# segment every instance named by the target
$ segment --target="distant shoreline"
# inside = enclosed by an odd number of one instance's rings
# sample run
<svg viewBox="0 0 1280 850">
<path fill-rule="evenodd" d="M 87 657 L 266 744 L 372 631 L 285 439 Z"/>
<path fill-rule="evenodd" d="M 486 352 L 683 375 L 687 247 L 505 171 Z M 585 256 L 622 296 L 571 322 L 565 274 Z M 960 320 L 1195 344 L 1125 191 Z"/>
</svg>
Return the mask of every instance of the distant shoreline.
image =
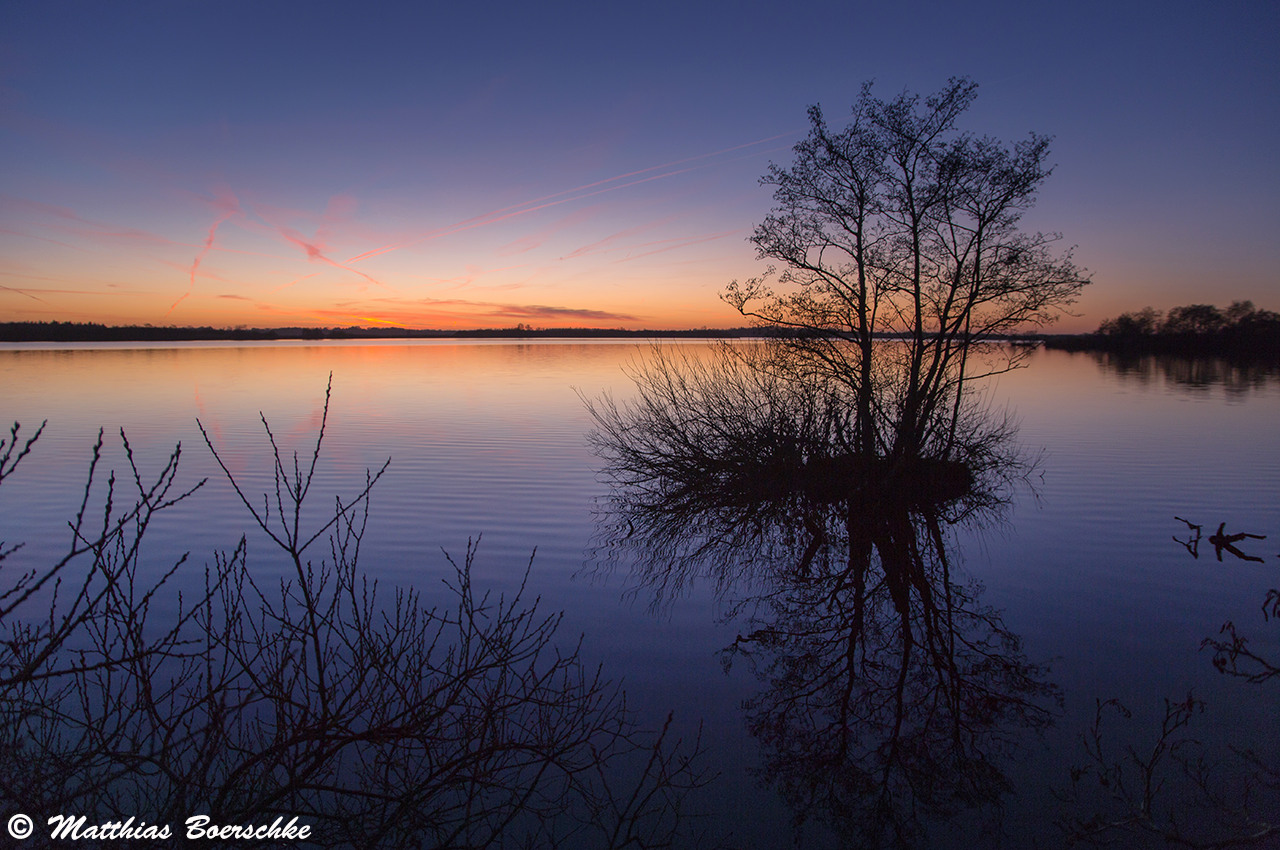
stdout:
<svg viewBox="0 0 1280 850">
<path fill-rule="evenodd" d="M 349 327 L 345 328 L 308 328 L 294 327 L 270 328 L 159 327 L 142 325 L 111 326 L 94 323 L 50 322 L 0 322 L 0 342 L 157 342 L 180 341 L 270 341 L 379 339 L 564 338 L 745 338 L 767 336 L 768 332 L 758 328 L 651 330 L 638 330 L 595 328 L 500 328 L 459 330 Z"/>
<path fill-rule="evenodd" d="M 1170 335 L 1116 336 L 1094 333 L 1047 336 L 1042 339 L 1045 348 L 1071 352 L 1107 353 L 1124 357 L 1159 355 L 1190 358 L 1220 358 L 1239 362 L 1258 363 L 1280 363 L 1280 340 L 1266 336 L 1236 338 L 1217 335 Z"/>
<path fill-rule="evenodd" d="M 129 325 L 123 326 L 66 322 L 0 322 L 0 343 L 25 343 L 236 341 L 256 342 L 287 341 L 430 339 L 723 339 L 777 338 L 796 335 L 784 329 L 747 327 L 731 328 L 653 329 L 632 330 L 616 328 L 495 328 L 463 330 L 349 327 L 343 328 L 230 328 Z M 1207 336 L 1118 336 L 1095 333 L 1071 334 L 1031 334 L 993 338 L 1013 344 L 1031 344 L 1068 352 L 1107 352 L 1124 356 L 1157 354 L 1193 357 L 1217 357 L 1255 362 L 1280 362 L 1280 345 L 1270 339 L 1231 340 Z"/>
<path fill-rule="evenodd" d="M 343 328 L 306 328 L 296 327 L 268 328 L 158 327 L 143 325 L 111 326 L 94 323 L 53 322 L 0 322 L 0 342 L 158 342 L 181 341 L 268 341 L 390 339 L 536 339 L 628 338 L 719 339 L 780 338 L 800 336 L 800 332 L 784 328 L 739 327 L 735 328 L 649 329 L 632 330 L 616 328 L 532 328 L 526 327 L 459 330 L 349 327 Z M 1042 338 L 1037 335 L 1002 338 L 1010 341 L 1033 342 Z"/>
</svg>

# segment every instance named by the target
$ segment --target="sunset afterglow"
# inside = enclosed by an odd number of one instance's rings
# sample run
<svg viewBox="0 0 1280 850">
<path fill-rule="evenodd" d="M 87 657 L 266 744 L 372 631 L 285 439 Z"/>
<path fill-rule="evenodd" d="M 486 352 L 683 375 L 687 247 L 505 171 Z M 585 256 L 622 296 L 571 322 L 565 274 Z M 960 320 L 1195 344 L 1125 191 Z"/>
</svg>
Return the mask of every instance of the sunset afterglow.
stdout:
<svg viewBox="0 0 1280 850">
<path fill-rule="evenodd" d="M 1061 330 L 1091 330 L 1103 317 L 1144 306 L 1245 299 L 1280 308 L 1275 207 L 1280 175 L 1273 153 L 1280 75 L 1274 45 L 1280 13 L 1273 4 L 1175 5 L 1101 4 L 1055 11 L 987 1 L 975 9 L 803 4 L 787 9 L 726 4 L 616 8 L 469 10 L 395 4 L 356 18 L 345 4 L 71 4 L 71 9 L 20 0 L 0 11 L 3 182 L 0 186 L 0 313 L 5 320 L 213 326 L 564 327 L 680 328 L 737 326 L 746 322 L 718 297 L 726 283 L 764 272 L 746 238 L 771 207 L 769 191 L 757 182 L 771 162 L 786 164 L 813 102 L 840 124 L 863 81 L 874 80 L 877 92 L 934 91 L 951 75 L 971 75 L 982 87 L 966 128 L 1013 142 L 1033 130 L 1053 135 L 1054 175 L 1025 221 L 1028 228 L 1059 232 L 1095 280 Z"/>
</svg>

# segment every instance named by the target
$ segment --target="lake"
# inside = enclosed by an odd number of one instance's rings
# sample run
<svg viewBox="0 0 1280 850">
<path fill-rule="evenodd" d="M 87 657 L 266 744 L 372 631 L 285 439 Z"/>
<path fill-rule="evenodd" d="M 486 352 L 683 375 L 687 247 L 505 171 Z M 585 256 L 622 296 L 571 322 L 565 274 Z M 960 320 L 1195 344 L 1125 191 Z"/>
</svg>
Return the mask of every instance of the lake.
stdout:
<svg viewBox="0 0 1280 850">
<path fill-rule="evenodd" d="M 702 830 L 743 846 L 789 846 L 798 833 L 806 847 L 841 843 L 858 824 L 814 798 L 797 828 L 795 795 L 784 799 L 765 765 L 785 754 L 750 722 L 777 681 L 749 663 L 724 664 L 723 650 L 749 630 L 734 608 L 755 590 L 695 577 L 662 606 L 621 562 L 604 562 L 596 513 L 609 493 L 585 436 L 594 426 L 580 396 L 629 398 L 634 390 L 625 369 L 651 355 L 631 341 L 398 341 L 313 343 L 17 346 L 0 349 L 0 419 L 22 422 L 24 435 L 48 419 L 45 432 L 18 472 L 0 488 L 0 539 L 26 544 L 5 566 L 34 567 L 57 557 L 79 503 L 98 427 L 107 429 L 110 465 L 123 477 L 127 468 L 114 433 L 123 428 L 143 471 L 158 471 L 175 444 L 182 443 L 180 482 L 210 481 L 148 530 L 144 562 L 157 570 L 189 550 L 193 568 L 178 575 L 194 591 L 200 566 L 248 534 L 248 567 L 260 578 L 288 575 L 205 447 L 197 419 L 247 493 L 262 493 L 272 486 L 271 456 L 258 413 L 266 417 L 281 448 L 309 457 L 332 374 L 332 398 L 313 502 L 320 517 L 335 494 L 359 491 L 367 469 L 392 461 L 373 493 L 360 564 L 385 585 L 412 585 L 433 601 L 452 573 L 442 549 L 460 559 L 476 538 L 475 584 L 509 594 L 517 588 L 532 555 L 527 591 L 548 611 L 565 611 L 558 638 L 622 685 L 639 723 L 652 729 L 673 711 L 676 731 L 701 740 L 717 779 L 690 798 Z M 1280 622 L 1263 617 L 1263 599 L 1280 579 L 1280 379 L 1220 364 L 1146 360 L 1123 362 L 1087 354 L 1036 351 L 1026 368 L 1000 377 L 989 389 L 992 406 L 1015 414 L 1024 451 L 1041 454 L 1039 465 L 995 522 L 962 524 L 946 532 L 951 567 L 1000 617 L 1018 652 L 1062 697 L 1046 730 L 983 730 L 1011 792 L 995 812 L 958 812 L 950 826 L 926 811 L 927 846 L 1062 846 L 1058 821 L 1094 814 L 1057 798 L 1089 756 L 1082 742 L 1100 700 L 1119 699 L 1133 714 L 1108 726 L 1106 744 L 1118 762 L 1130 742 L 1144 753 L 1157 741 L 1167 699 L 1204 701 L 1187 732 L 1201 742 L 1217 788 L 1234 794 L 1250 773 L 1230 748 L 1251 748 L 1266 766 L 1280 764 L 1280 677 L 1256 684 L 1218 672 L 1203 642 L 1230 620 L 1260 657 L 1280 660 Z M 1248 561 L 1208 542 L 1222 522 L 1226 532 L 1266 535 L 1233 543 Z M 1194 796 L 1168 760 L 1169 786 L 1158 801 Z M 1275 793 L 1259 799 L 1251 816 L 1280 820 Z M 664 343 L 699 357 L 709 343 Z M 1186 520 L 1204 529 L 1196 547 Z"/>
</svg>

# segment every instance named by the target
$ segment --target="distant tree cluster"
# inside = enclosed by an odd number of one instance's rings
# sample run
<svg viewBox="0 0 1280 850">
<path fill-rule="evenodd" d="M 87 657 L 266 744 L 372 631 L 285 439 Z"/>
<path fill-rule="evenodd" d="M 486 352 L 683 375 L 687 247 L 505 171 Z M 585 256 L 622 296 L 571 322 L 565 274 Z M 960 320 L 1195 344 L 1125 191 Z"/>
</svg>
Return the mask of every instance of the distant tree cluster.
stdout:
<svg viewBox="0 0 1280 850">
<path fill-rule="evenodd" d="M 1163 314 L 1151 307 L 1104 320 L 1093 335 L 1050 341 L 1051 347 L 1076 349 L 1080 348 L 1161 353 L 1209 354 L 1243 358 L 1280 360 L 1280 313 L 1256 308 L 1250 300 L 1232 302 L 1225 310 L 1209 304 L 1195 304 L 1175 307 Z"/>
<path fill-rule="evenodd" d="M 1155 335 L 1176 336 L 1207 336 L 1228 333 L 1250 333 L 1261 331 L 1275 333 L 1280 327 L 1280 314 L 1270 311 L 1257 309 L 1251 301 L 1235 301 L 1224 311 L 1213 305 L 1198 304 L 1175 307 L 1163 316 L 1151 306 L 1134 313 L 1124 313 L 1114 319 L 1103 320 L 1096 333 L 1111 336 Z"/>
<path fill-rule="evenodd" d="M 51 341 L 58 342 L 109 341 L 157 341 L 230 339 L 235 340 L 275 339 L 279 337 L 275 331 L 262 329 L 164 326 L 141 325 L 111 326 L 96 323 L 55 322 L 16 322 L 0 323 L 0 341 L 19 342 Z"/>
<path fill-rule="evenodd" d="M 459 330 L 421 329 L 394 327 L 303 328 L 299 327 L 262 328 L 227 328 L 136 325 L 123 326 L 55 321 L 51 322 L 0 322 L 0 342 L 102 342 L 217 340 L 283 340 L 441 338 L 744 338 L 750 337 L 796 335 L 792 330 L 744 327 L 724 329 L 702 328 L 673 330 L 602 328 L 534 328 L 522 322 L 517 327 Z"/>
</svg>

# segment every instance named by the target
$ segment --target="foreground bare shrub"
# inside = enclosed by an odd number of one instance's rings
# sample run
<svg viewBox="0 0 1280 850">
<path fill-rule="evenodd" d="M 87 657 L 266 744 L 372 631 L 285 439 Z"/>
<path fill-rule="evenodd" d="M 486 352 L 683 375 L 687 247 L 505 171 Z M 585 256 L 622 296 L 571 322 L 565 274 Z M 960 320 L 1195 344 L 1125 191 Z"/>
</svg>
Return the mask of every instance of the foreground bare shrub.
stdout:
<svg viewBox="0 0 1280 850">
<path fill-rule="evenodd" d="M 29 813 L 37 822 L 32 847 L 49 838 L 47 819 L 59 814 L 85 815 L 84 829 L 133 817 L 134 827 L 166 825 L 181 838 L 188 816 L 206 815 L 211 825 L 269 825 L 278 818 L 309 825 L 309 847 L 665 846 L 679 834 L 684 794 L 706 780 L 693 764 L 699 746 L 683 746 L 668 729 L 644 733 L 628 711 L 621 690 L 583 662 L 577 647 L 556 644 L 561 615 L 544 612 L 523 593 L 495 598 L 472 586 L 472 545 L 447 581 L 451 605 L 428 609 L 413 588 L 384 593 L 358 566 L 371 490 L 388 467 L 370 473 L 353 496 L 335 498 L 333 514 L 313 528 L 303 521 L 324 439 L 323 419 L 309 459 L 285 458 L 264 418 L 274 464 L 274 490 L 253 497 L 239 485 L 205 431 L 205 440 L 250 514 L 290 563 L 287 577 L 270 586 L 254 579 L 246 541 L 213 557 L 196 598 L 180 600 L 173 624 L 160 625 L 152 609 L 186 556 L 155 580 L 146 580 L 139 546 L 153 517 L 192 494 L 177 487 L 178 449 L 152 480 L 143 474 L 125 443 L 132 481 L 127 499 L 112 476 L 94 508 L 102 442 L 95 446 L 90 477 L 66 554 L 52 566 L 8 574 L 0 598 L 0 811 Z M 21 443 L 17 424 L 0 448 L 0 483 L 28 456 L 40 432 Z M 20 549 L 0 546 L 6 571 Z"/>
</svg>

